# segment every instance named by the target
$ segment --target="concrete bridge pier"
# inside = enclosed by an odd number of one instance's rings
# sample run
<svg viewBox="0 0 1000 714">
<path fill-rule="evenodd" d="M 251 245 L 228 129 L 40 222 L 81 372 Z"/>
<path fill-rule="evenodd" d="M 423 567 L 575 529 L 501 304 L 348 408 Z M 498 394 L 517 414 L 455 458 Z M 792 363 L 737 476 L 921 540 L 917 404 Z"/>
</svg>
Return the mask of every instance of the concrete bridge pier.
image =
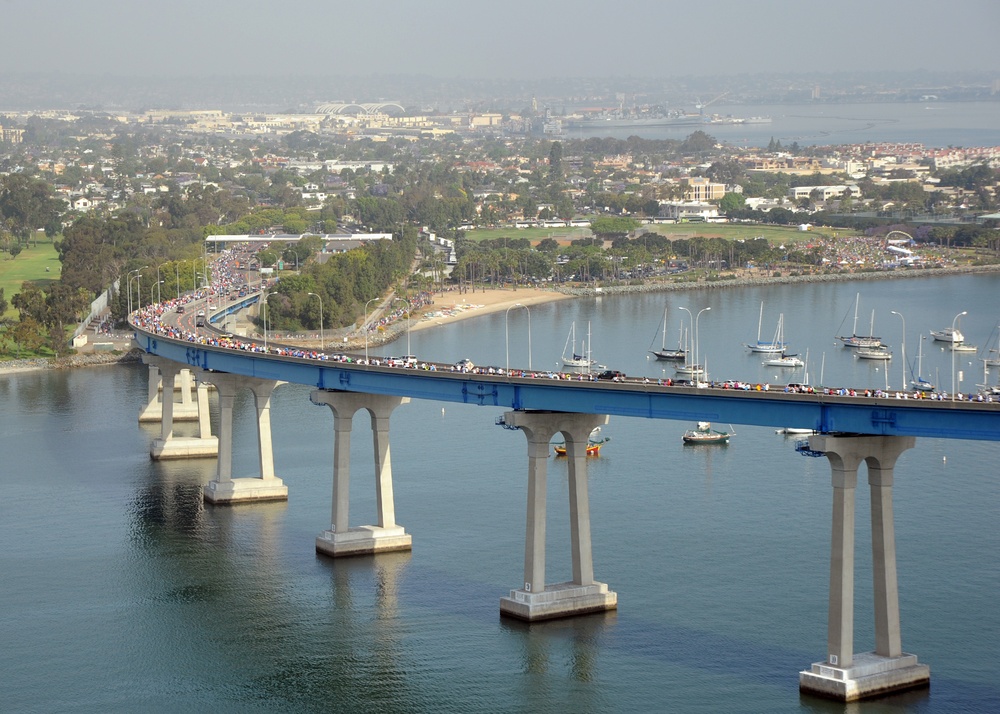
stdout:
<svg viewBox="0 0 1000 714">
<path fill-rule="evenodd" d="M 219 396 L 220 412 L 220 425 L 217 476 L 204 487 L 204 500 L 217 504 L 229 504 L 241 502 L 271 500 L 287 500 L 288 491 L 282 480 L 274 475 L 274 469 L 270 417 L 270 399 L 274 388 L 284 382 L 217 372 L 199 371 L 199 381 L 209 382 L 214 385 Z M 257 414 L 257 432 L 259 477 L 232 478 L 233 431 L 233 412 L 236 396 L 242 389 L 250 389 L 253 393 Z"/>
<path fill-rule="evenodd" d="M 833 504 L 827 659 L 800 673 L 800 690 L 841 701 L 851 701 L 929 685 L 930 671 L 927 665 L 918 663 L 917 656 L 902 651 L 892 499 L 893 471 L 898 457 L 915 444 L 915 437 L 887 436 L 846 436 L 816 435 L 809 438 L 810 449 L 826 453 L 832 468 Z M 875 645 L 875 651 L 858 654 L 853 653 L 855 496 L 858 469 L 862 461 L 866 462 L 871 495 Z"/>
<path fill-rule="evenodd" d="M 314 390 L 309 397 L 314 404 L 329 406 L 334 416 L 334 457 L 332 518 L 330 529 L 321 533 L 316 539 L 316 551 L 334 557 L 363 555 L 391 551 L 409 551 L 412 547 L 412 538 L 395 520 L 389 437 L 390 416 L 395 408 L 410 401 L 408 397 L 322 390 Z M 377 508 L 377 525 L 350 527 L 349 511 L 350 499 L 350 440 L 354 414 L 362 408 L 370 413 L 373 438 Z"/>
<path fill-rule="evenodd" d="M 213 457 L 218 454 L 219 445 L 217 437 L 213 436 L 210 429 L 207 385 L 199 384 L 197 389 L 198 399 L 194 405 L 195 415 L 199 421 L 199 435 L 195 437 L 178 437 L 173 432 L 173 426 L 179 405 L 183 409 L 183 396 L 181 405 L 175 404 L 173 388 L 164 391 L 157 407 L 160 411 L 158 418 L 161 424 L 161 435 L 153 441 L 150 448 L 150 457 L 155 460 Z M 181 384 L 181 394 L 187 396 L 187 401 L 191 405 L 191 371 L 179 363 L 152 355 L 146 354 L 142 358 L 149 366 L 151 376 L 150 381 L 150 389 L 153 393 L 154 386 L 153 371 L 157 373 L 156 382 L 162 381 L 169 385 L 176 383 Z M 152 398 L 156 399 L 155 391 Z"/>
<path fill-rule="evenodd" d="M 505 413 L 504 424 L 517 427 L 526 435 L 528 442 L 528 487 L 524 574 L 524 585 L 499 601 L 501 614 L 529 621 L 543 620 L 617 609 L 617 594 L 594 578 L 590 522 L 586 448 L 589 436 L 595 427 L 609 423 L 608 415 L 581 414 L 577 413 L 513 411 Z M 561 432 L 565 438 L 569 463 L 569 500 L 573 581 L 564 583 L 545 585 L 545 559 L 547 468 L 552 436 Z"/>
<path fill-rule="evenodd" d="M 192 399 L 193 376 L 191 370 L 175 362 L 169 361 L 171 365 L 178 365 L 171 370 L 175 376 L 164 380 L 160 366 L 164 361 L 162 357 L 154 360 L 147 359 L 155 356 L 146 354 L 142 358 L 149 368 L 148 387 L 148 400 L 138 419 L 140 423 L 155 423 L 161 421 L 164 402 L 175 400 L 175 391 L 181 394 L 181 402 L 173 404 L 173 421 L 193 421 L 199 419 L 199 407 Z"/>
</svg>

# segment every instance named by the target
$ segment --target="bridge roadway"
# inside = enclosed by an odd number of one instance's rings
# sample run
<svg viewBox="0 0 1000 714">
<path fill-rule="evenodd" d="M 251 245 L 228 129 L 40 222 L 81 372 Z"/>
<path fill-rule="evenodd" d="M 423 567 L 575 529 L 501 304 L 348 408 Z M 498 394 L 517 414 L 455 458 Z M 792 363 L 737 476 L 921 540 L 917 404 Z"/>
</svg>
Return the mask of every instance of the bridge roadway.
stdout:
<svg viewBox="0 0 1000 714">
<path fill-rule="evenodd" d="M 766 391 L 659 385 L 654 379 L 630 378 L 622 382 L 555 379 L 547 372 L 511 370 L 511 375 L 454 372 L 451 365 L 420 363 L 416 369 L 359 363 L 356 356 L 349 362 L 248 351 L 170 337 L 150 328 L 133 324 L 139 344 L 147 352 L 194 368 L 308 385 L 321 389 L 405 397 L 504 408 L 519 411 L 551 411 L 687 421 L 705 421 L 757 426 L 810 428 L 820 433 L 908 436 L 1000 441 L 1000 402 L 900 399 L 890 396 L 871 397 L 792 393 L 777 385 Z"/>
</svg>

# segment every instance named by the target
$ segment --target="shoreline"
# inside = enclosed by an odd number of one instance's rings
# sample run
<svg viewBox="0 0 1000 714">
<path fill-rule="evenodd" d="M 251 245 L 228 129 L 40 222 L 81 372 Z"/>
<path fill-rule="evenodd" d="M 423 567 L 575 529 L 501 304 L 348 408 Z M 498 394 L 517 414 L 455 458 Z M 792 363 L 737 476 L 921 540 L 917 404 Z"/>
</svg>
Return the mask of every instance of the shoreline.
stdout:
<svg viewBox="0 0 1000 714">
<path fill-rule="evenodd" d="M 603 287 L 488 289 L 483 292 L 455 293 L 436 293 L 431 309 L 419 315 L 409 327 L 410 331 L 424 330 L 506 310 L 518 304 L 528 306 L 582 297 L 653 292 L 679 292 L 703 289 L 720 289 L 787 284 L 826 282 L 850 282 L 899 279 L 913 279 L 1000 272 L 1000 265 L 932 269 L 836 273 L 819 275 L 737 276 L 717 279 Z M 134 362 L 139 361 L 141 350 L 134 347 L 125 352 L 87 353 L 60 358 L 33 358 L 0 362 L 0 376 L 53 369 L 64 369 Z M 341 334 L 344 341 L 338 343 L 335 338 L 327 341 L 327 352 L 352 351 L 364 348 L 365 340 L 352 329 Z M 381 346 L 395 341 L 406 333 L 406 320 L 400 320 L 380 334 L 368 338 L 368 346 Z M 298 340 L 287 343 L 305 346 L 318 345 L 318 340 Z M 336 343 L 338 350 L 329 349 Z"/>
</svg>

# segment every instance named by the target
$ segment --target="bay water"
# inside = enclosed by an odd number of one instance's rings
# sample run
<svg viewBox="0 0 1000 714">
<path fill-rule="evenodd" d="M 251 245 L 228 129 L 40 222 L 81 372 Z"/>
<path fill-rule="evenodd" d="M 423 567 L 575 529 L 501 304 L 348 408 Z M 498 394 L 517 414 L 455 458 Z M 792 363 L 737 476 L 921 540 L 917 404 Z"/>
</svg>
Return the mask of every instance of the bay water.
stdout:
<svg viewBox="0 0 1000 714">
<path fill-rule="evenodd" d="M 333 712 L 842 712 L 979 712 L 1000 710 L 1000 688 L 995 675 L 1000 630 L 998 446 L 993 442 L 922 439 L 898 461 L 894 488 L 903 646 L 931 666 L 932 688 L 848 706 L 799 695 L 797 673 L 825 655 L 831 496 L 829 464 L 794 452 L 793 441 L 767 428 L 738 425 L 728 447 L 684 447 L 679 436 L 691 423 L 613 418 L 602 433 L 612 439 L 589 465 L 595 575 L 619 594 L 618 612 L 530 625 L 499 618 L 499 598 L 520 583 L 523 563 L 527 464 L 524 435 L 494 426 L 501 409 L 413 400 L 392 417 L 392 454 L 397 520 L 413 537 L 413 552 L 334 561 L 314 553 L 314 537 L 331 523 L 332 414 L 308 402 L 309 387 L 288 384 L 276 390 L 272 405 L 276 473 L 289 485 L 289 502 L 218 507 L 203 504 L 200 489 L 215 473 L 214 459 L 152 463 L 147 450 L 159 427 L 136 424 L 147 393 L 145 367 L 114 367 L 0 375 L 0 710 L 16 712 L 92 711 Z M 722 289 L 578 299 L 497 313 L 411 334 L 411 350 L 422 359 L 520 365 L 555 369 L 573 321 L 578 339 L 589 332 L 593 357 L 609 367 L 653 379 L 673 371 L 647 354 L 659 345 L 665 308 L 670 347 L 689 313 L 699 314 L 699 351 L 713 378 L 792 382 L 742 347 L 755 339 L 763 301 L 762 339 L 770 339 L 780 313 L 793 351 L 808 359 L 813 384 L 897 387 L 907 373 L 900 354 L 904 318 L 910 361 L 922 336 L 957 322 L 969 341 L 984 347 L 1000 316 L 995 301 L 1000 275 Z M 549 464 L 547 582 L 570 579 L 567 463 L 554 457 Z M 873 648 L 868 491 L 859 475 L 855 652 Z M 369 419 L 358 415 L 352 441 L 352 525 L 374 522 L 375 504 Z M 922 370 L 945 387 L 954 379 L 968 392 L 983 376 L 976 354 L 945 352 L 927 337 Z M 833 338 L 851 332 L 856 299 L 862 335 L 871 325 L 895 351 L 888 368 L 856 359 Z M 234 472 L 255 474 L 254 416 L 248 394 L 236 406 Z"/>
</svg>

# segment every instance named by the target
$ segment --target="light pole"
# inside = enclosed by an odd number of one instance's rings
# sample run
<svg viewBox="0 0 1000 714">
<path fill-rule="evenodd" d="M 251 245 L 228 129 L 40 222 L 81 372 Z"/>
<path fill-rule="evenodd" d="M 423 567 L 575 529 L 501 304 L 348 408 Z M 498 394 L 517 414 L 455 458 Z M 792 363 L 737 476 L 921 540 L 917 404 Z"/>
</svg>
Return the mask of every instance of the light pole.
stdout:
<svg viewBox="0 0 1000 714">
<path fill-rule="evenodd" d="M 380 299 L 380 296 L 368 300 L 365 305 L 365 320 L 362 326 L 365 334 L 365 360 L 367 364 L 369 360 L 368 349 L 368 335 L 369 331 L 368 324 L 368 306 L 370 303 Z"/>
<path fill-rule="evenodd" d="M 902 323 L 902 345 L 901 349 L 902 361 L 903 362 L 901 371 L 902 375 L 901 389 L 905 392 L 906 390 L 906 380 L 905 375 L 907 366 L 905 350 L 906 339 L 905 338 L 905 319 L 903 315 L 896 311 L 891 311 L 891 314 L 901 317 Z"/>
<path fill-rule="evenodd" d="M 176 295 L 178 302 L 180 297 L 180 290 L 179 263 L 182 261 L 175 261 L 176 291 Z"/>
<path fill-rule="evenodd" d="M 956 350 L 954 349 L 956 345 L 955 338 L 956 327 L 958 319 L 962 316 L 967 315 L 967 311 L 962 311 L 954 317 L 952 324 L 951 340 L 952 358 L 952 400 L 954 401 L 956 397 Z"/>
<path fill-rule="evenodd" d="M 267 300 L 275 293 L 263 293 L 262 312 L 262 318 L 264 333 L 264 351 L 267 352 L 267 321 L 268 305 Z"/>
<path fill-rule="evenodd" d="M 159 303 L 159 297 L 160 285 L 164 281 L 160 280 L 155 286 L 157 291 L 158 296 L 157 303 Z M 153 285 L 150 288 L 150 304 L 153 304 Z"/>
<path fill-rule="evenodd" d="M 159 263 L 157 266 L 157 303 L 161 302 L 161 298 L 160 285 L 164 282 L 160 277 L 160 272 L 161 266 Z"/>
<path fill-rule="evenodd" d="M 517 303 L 507 308 L 505 315 L 505 329 L 506 361 L 506 368 L 507 376 L 509 376 L 509 337 L 508 320 L 510 310 L 516 308 L 525 308 L 528 318 L 528 361 L 529 371 L 532 371 L 531 356 L 531 338 L 530 315 L 530 311 L 528 307 L 519 303 Z"/>
<path fill-rule="evenodd" d="M 692 316 L 691 310 L 686 307 L 681 306 L 679 309 L 686 311 L 691 319 L 694 341 L 695 346 L 694 355 L 694 364 L 696 372 L 701 370 L 701 366 L 699 362 L 699 348 L 698 327 L 698 323 L 700 316 L 702 313 L 711 309 L 711 307 L 704 308 L 697 313 L 697 316 Z"/>
<path fill-rule="evenodd" d="M 132 277 L 132 273 L 140 274 L 143 269 L 149 266 L 144 266 L 140 268 L 128 271 L 127 276 L 127 282 L 128 304 L 129 313 L 131 314 L 132 310 L 131 285 Z M 136 280 L 138 276 L 137 274 Z"/>
<path fill-rule="evenodd" d="M 317 294 L 313 292 L 309 292 L 308 295 L 315 296 L 319 300 L 320 306 L 320 328 L 321 348 L 321 352 L 325 351 L 324 350 L 323 321 L 323 305 L 321 297 Z"/>
<path fill-rule="evenodd" d="M 707 373 L 703 366 L 700 363 L 700 350 L 699 327 L 699 323 L 700 317 L 703 312 L 711 310 L 711 307 L 706 307 L 699 311 L 695 319 L 695 362 L 697 366 L 701 371 L 703 376 L 707 377 Z"/>
</svg>

